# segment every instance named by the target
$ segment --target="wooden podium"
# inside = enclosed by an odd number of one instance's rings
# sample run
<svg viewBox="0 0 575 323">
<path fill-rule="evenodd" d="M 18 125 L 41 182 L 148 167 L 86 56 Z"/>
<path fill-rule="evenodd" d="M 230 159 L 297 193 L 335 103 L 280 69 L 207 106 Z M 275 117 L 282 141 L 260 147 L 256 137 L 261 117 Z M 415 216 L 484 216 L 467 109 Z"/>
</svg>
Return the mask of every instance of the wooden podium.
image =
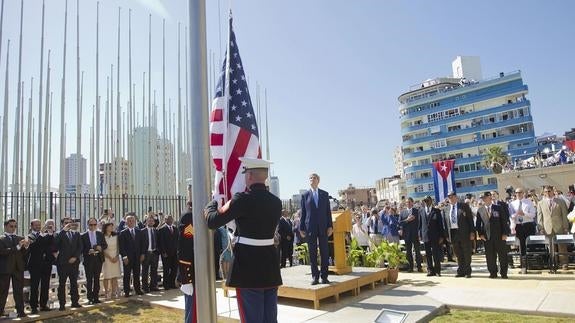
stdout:
<svg viewBox="0 0 575 323">
<path fill-rule="evenodd" d="M 340 211 L 332 212 L 333 232 L 334 258 L 334 266 L 329 266 L 329 271 L 334 272 L 339 275 L 340 275 L 352 272 L 351 266 L 348 266 L 346 262 L 346 256 L 345 237 L 347 232 L 351 232 L 352 225 L 351 222 L 351 212 L 348 210 L 344 211 Z"/>
</svg>

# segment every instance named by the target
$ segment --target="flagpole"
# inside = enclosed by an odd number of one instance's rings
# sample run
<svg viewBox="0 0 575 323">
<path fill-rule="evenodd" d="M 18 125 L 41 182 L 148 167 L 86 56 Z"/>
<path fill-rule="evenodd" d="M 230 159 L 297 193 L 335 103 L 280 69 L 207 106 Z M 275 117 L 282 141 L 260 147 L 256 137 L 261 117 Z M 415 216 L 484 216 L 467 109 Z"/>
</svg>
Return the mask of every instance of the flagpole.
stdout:
<svg viewBox="0 0 575 323">
<path fill-rule="evenodd" d="M 76 196 L 80 196 L 82 187 L 81 180 L 81 138 L 82 132 L 81 128 L 82 124 L 82 109 L 80 89 L 81 84 L 80 77 L 80 45 L 79 38 L 80 40 L 79 31 L 79 0 L 76 0 L 77 11 L 76 18 L 76 33 L 77 39 L 76 38 L 77 45 L 76 47 L 77 51 L 76 63 L 76 77 L 77 81 L 76 85 L 77 113 L 77 138 L 76 148 L 77 152 L 76 165 L 76 186 L 75 190 L 76 192 Z M 78 214 L 78 210 L 76 210 L 76 215 Z"/>
<path fill-rule="evenodd" d="M 129 81 L 129 101 L 128 126 L 128 194 L 134 194 L 133 187 L 134 174 L 133 167 L 133 137 L 134 123 L 135 103 L 134 96 L 135 88 L 132 92 L 133 85 L 132 84 L 132 62 L 131 35 L 131 9 L 130 7 L 128 17 L 128 54 L 129 58 L 128 62 L 129 66 L 129 73 L 128 77 Z"/>
<path fill-rule="evenodd" d="M 66 143 L 65 138 L 65 101 L 66 71 L 66 63 L 67 21 L 67 8 L 68 0 L 66 0 L 65 3 L 64 35 L 63 61 L 62 68 L 62 78 L 61 101 L 61 125 L 60 154 L 60 171 L 59 194 L 63 195 L 65 191 L 65 155 L 66 151 L 65 147 Z"/>
<path fill-rule="evenodd" d="M 100 181 L 99 178 L 99 164 L 100 140 L 99 136 L 100 126 L 100 107 L 99 84 L 99 8 L 101 2 L 97 1 L 96 12 L 96 68 L 95 75 L 96 73 L 95 96 L 96 101 L 95 108 L 95 116 L 94 133 L 95 157 L 93 162 L 93 166 L 96 169 L 92 169 L 91 172 L 96 178 L 96 182 L 92 183 L 91 184 L 95 193 L 99 193 L 99 189 L 98 189 Z"/>
<path fill-rule="evenodd" d="M 205 0 L 189 0 L 190 51 L 190 111 L 192 118 L 191 128 L 194 132 L 192 139 L 192 189 L 193 221 L 195 228 L 194 240 L 195 250 L 194 255 L 195 277 L 204 277 L 204 279 L 197 279 L 194 292 L 202 296 L 196 298 L 197 306 L 197 316 L 198 322 L 216 322 L 216 303 L 214 282 L 215 278 L 213 264 L 213 239 L 212 232 L 208 230 L 203 214 L 203 208 L 210 199 L 209 194 L 210 185 L 209 170 L 210 164 L 208 138 L 208 108 L 207 86 L 206 33 Z"/>
<path fill-rule="evenodd" d="M 42 163 L 40 162 L 42 157 L 42 112 L 43 104 L 42 100 L 43 94 L 43 74 L 44 66 L 43 68 L 44 48 L 44 39 L 45 5 L 45 1 L 43 0 L 42 3 L 42 11 L 41 34 L 40 59 L 40 75 L 39 82 L 38 119 L 38 152 L 37 159 L 38 157 L 37 174 L 38 178 L 37 185 L 37 192 L 40 193 L 42 189 L 41 176 L 42 178 Z"/>
<path fill-rule="evenodd" d="M 3 192 L 7 192 L 9 190 L 8 181 L 8 157 L 7 153 L 8 139 L 8 122 L 9 100 L 9 64 L 10 42 L 8 39 L 7 46 L 6 67 L 4 97 L 4 111 L 3 118 L 2 137 L 5 140 L 2 140 L 1 159 L 0 180 L 0 188 Z"/>
</svg>

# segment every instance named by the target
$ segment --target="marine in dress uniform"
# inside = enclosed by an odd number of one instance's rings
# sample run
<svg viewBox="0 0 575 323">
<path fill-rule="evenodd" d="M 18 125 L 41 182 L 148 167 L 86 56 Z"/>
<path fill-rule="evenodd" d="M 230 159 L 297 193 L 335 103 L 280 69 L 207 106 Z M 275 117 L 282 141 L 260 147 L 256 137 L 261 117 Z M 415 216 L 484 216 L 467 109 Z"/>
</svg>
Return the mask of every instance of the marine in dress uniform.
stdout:
<svg viewBox="0 0 575 323">
<path fill-rule="evenodd" d="M 191 202 L 187 202 L 187 208 L 183 213 L 179 225 L 179 236 L 177 242 L 177 251 L 179 271 L 179 275 L 178 279 L 181 284 L 181 289 L 184 294 L 185 300 L 185 323 L 193 323 L 197 322 L 196 307 L 196 298 L 193 286 L 195 282 L 194 270 L 194 232 L 192 206 Z"/>
<path fill-rule="evenodd" d="M 235 219 L 237 239 L 234 248 L 234 257 L 231 270 L 226 281 L 227 285 L 236 288 L 238 304 L 241 321 L 245 323 L 270 322 L 277 322 L 277 291 L 282 282 L 277 254 L 274 244 L 274 235 L 282 213 L 282 205 L 281 200 L 268 191 L 265 184 L 267 178 L 270 161 L 250 158 L 240 158 L 244 166 L 246 184 L 249 191 L 235 194 L 232 199 L 222 207 L 218 208 L 217 201 L 213 201 L 206 206 L 205 215 L 210 229 L 215 229 Z"/>
</svg>

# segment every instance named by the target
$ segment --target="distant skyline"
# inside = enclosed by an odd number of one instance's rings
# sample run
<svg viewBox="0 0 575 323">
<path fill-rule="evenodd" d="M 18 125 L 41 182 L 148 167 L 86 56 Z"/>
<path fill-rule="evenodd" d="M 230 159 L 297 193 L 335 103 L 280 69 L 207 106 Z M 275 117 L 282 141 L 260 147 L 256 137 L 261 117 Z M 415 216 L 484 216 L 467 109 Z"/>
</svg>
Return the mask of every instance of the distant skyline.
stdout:
<svg viewBox="0 0 575 323">
<path fill-rule="evenodd" d="M 272 172 L 279 177 L 282 198 L 289 198 L 308 186 L 308 173 L 317 172 L 321 177 L 320 186 L 334 196 L 351 183 L 358 187 L 373 186 L 377 179 L 393 175 L 393 148 L 401 144 L 397 97 L 414 85 L 429 78 L 451 75 L 451 61 L 458 55 L 480 56 L 484 79 L 514 70 L 521 70 L 524 81 L 528 86 L 536 135 L 551 132 L 561 135 L 573 126 L 572 76 L 575 72 L 575 46 L 571 40 L 575 39 L 574 2 L 565 0 L 548 3 L 536 1 L 485 1 L 462 6 L 459 1 L 365 1 L 353 4 L 340 0 L 274 2 L 245 0 L 232 2 L 235 29 L 244 67 L 250 82 L 250 92 L 255 103 L 256 82 L 268 92 L 269 119 Z M 106 80 L 111 64 L 116 65 L 116 30 L 118 5 L 122 5 L 122 59 L 121 66 L 122 106 L 127 102 L 127 10 L 132 7 L 134 68 L 133 77 L 136 84 L 136 105 L 141 109 L 141 74 L 148 69 L 147 46 L 148 14 L 152 13 L 153 39 L 152 76 L 157 102 L 161 107 L 161 20 L 166 17 L 167 55 L 167 90 L 174 109 L 177 90 L 176 48 L 177 24 L 182 22 L 182 52 L 184 41 L 183 27 L 188 23 L 188 1 L 146 0 L 107 0 L 100 3 L 101 21 L 100 37 L 101 55 L 100 93 L 105 96 Z M 30 79 L 34 77 L 34 105 L 36 109 L 38 91 L 41 0 L 26 0 L 25 5 L 22 79 L 25 83 L 26 113 Z M 89 127 L 91 120 L 90 110 L 95 101 L 94 81 L 95 21 L 96 0 L 81 0 L 81 68 L 85 70 L 84 91 L 84 125 Z M 20 1 L 6 0 L 0 61 L 0 92 L 3 98 L 6 43 L 10 38 L 10 113 L 9 131 L 13 134 L 16 90 Z M 52 88 L 58 98 L 61 90 L 62 41 L 64 0 L 47 0 L 46 49 L 51 48 Z M 67 155 L 76 150 L 75 77 L 76 34 L 75 29 L 75 0 L 70 0 L 68 23 L 67 110 Z M 227 37 L 227 20 L 230 1 L 207 0 L 208 50 L 219 66 Z M 59 135 L 53 134 L 52 184 L 57 182 Z M 59 102 L 54 101 L 53 131 L 59 131 Z M 83 157 L 89 156 L 89 129 L 83 135 Z M 9 147 L 8 152 L 12 151 L 13 135 L 8 135 Z"/>
</svg>

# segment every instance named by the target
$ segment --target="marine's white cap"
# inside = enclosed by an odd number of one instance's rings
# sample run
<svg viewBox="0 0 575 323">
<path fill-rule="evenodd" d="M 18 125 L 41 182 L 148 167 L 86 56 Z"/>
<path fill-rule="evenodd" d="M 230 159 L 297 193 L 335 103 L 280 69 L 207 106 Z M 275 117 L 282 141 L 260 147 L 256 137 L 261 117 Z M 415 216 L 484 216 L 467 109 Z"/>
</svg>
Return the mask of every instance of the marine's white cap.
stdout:
<svg viewBox="0 0 575 323">
<path fill-rule="evenodd" d="M 243 168 L 243 172 L 241 173 L 245 173 L 247 170 L 256 169 L 269 169 L 272 162 L 262 159 L 254 158 L 242 157 L 237 158 L 242 162 Z"/>
</svg>

